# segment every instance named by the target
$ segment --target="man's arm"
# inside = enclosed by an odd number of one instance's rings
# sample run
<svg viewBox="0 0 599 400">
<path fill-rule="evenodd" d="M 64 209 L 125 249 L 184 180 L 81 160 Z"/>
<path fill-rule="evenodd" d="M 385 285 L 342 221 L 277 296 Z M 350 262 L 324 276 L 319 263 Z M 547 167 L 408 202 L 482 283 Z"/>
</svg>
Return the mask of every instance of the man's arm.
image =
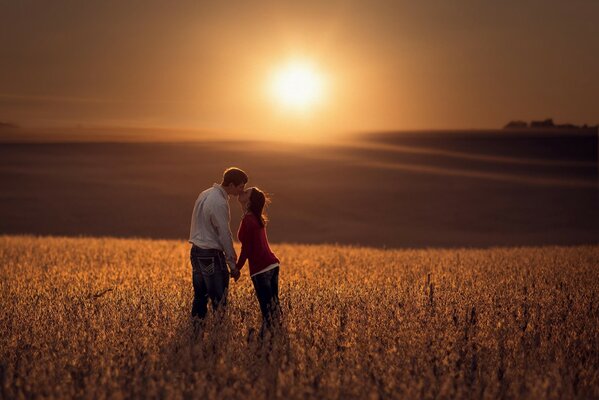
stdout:
<svg viewBox="0 0 599 400">
<path fill-rule="evenodd" d="M 230 216 L 229 208 L 227 204 L 220 204 L 215 207 L 211 216 L 211 221 L 217 231 L 221 245 L 224 251 L 227 263 L 232 273 L 236 271 L 236 266 L 237 256 L 233 244 L 232 235 L 229 224 Z"/>
</svg>

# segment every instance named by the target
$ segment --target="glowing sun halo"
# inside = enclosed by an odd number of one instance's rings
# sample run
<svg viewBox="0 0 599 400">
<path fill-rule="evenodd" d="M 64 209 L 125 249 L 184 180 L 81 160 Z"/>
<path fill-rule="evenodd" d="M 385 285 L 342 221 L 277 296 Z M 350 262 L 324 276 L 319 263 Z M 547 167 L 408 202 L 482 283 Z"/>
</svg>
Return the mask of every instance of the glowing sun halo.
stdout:
<svg viewBox="0 0 599 400">
<path fill-rule="evenodd" d="M 275 102 L 286 108 L 292 109 L 300 111 L 304 111 L 320 102 L 323 98 L 324 86 L 324 79 L 317 69 L 311 63 L 300 61 L 293 61 L 283 66 L 272 74 L 270 82 L 270 93 Z"/>
</svg>

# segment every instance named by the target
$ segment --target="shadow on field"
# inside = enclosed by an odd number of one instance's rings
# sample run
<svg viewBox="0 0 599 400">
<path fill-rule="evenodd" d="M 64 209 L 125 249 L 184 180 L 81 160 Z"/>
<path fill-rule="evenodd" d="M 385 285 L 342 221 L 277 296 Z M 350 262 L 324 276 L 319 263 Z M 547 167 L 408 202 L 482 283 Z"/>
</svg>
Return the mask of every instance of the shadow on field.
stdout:
<svg viewBox="0 0 599 400">
<path fill-rule="evenodd" d="M 170 342 L 165 342 L 160 351 L 162 366 L 167 374 L 175 376 L 181 386 L 187 388 L 183 396 L 195 397 L 202 395 L 215 395 L 209 390 L 219 390 L 218 397 L 230 395 L 229 391 L 251 394 L 258 390 L 268 398 L 280 397 L 285 388 L 281 387 L 279 372 L 294 362 L 288 336 L 285 327 L 278 330 L 275 335 L 266 334 L 262 339 L 255 328 L 247 328 L 227 312 L 208 316 L 203 322 L 193 319 L 182 318 L 180 325 L 174 327 Z M 254 382 L 251 387 L 242 387 L 239 382 Z"/>
</svg>

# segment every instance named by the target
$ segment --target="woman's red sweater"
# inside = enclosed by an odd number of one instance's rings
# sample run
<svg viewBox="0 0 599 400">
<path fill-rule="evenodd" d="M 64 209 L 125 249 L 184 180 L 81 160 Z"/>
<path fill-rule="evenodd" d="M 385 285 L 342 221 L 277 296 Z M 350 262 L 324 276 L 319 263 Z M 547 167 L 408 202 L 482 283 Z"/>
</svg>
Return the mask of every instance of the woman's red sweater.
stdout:
<svg viewBox="0 0 599 400">
<path fill-rule="evenodd" d="M 270 249 L 266 233 L 266 229 L 260 225 L 258 218 L 249 212 L 244 217 L 240 225 L 238 232 L 238 238 L 242 245 L 241 252 L 237 265 L 237 269 L 241 269 L 247 260 L 249 260 L 250 276 L 273 264 L 281 262 L 279 260 Z"/>
</svg>

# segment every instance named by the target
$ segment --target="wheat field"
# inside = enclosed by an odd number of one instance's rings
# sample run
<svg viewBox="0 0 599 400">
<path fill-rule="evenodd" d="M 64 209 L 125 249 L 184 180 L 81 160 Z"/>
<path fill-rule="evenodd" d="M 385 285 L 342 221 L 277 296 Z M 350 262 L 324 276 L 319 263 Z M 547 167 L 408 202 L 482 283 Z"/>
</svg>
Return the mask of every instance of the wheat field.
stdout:
<svg viewBox="0 0 599 400">
<path fill-rule="evenodd" d="M 261 340 L 255 333 L 260 327 L 260 314 L 246 269 L 238 283 L 231 282 L 228 307 L 224 315 L 210 315 L 203 329 L 195 329 L 190 320 L 192 293 L 189 245 L 183 242 L 133 239 L 0 236 L 0 397 L 5 398 L 193 398 L 214 399 L 321 398 L 340 399 L 363 398 L 599 398 L 598 262 L 599 246 L 397 250 L 321 245 L 273 245 L 273 249 L 281 260 L 280 290 L 284 318 L 283 329 L 272 339 Z"/>
</svg>

